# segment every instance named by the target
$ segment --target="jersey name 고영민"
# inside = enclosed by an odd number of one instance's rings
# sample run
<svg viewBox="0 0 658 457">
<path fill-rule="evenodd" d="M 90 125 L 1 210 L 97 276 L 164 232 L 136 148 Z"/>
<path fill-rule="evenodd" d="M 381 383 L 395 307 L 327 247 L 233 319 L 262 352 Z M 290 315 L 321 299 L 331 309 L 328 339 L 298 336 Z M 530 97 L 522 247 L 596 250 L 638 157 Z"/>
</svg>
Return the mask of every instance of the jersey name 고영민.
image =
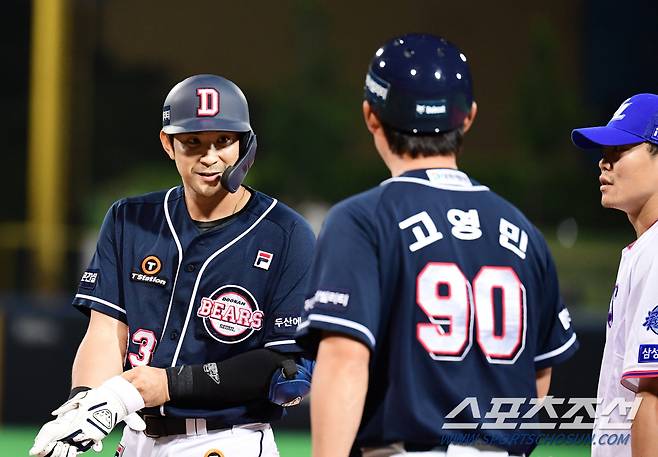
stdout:
<svg viewBox="0 0 658 457">
<path fill-rule="evenodd" d="M 101 230 L 96 251 L 89 267 L 82 277 L 73 305 L 84 311 L 95 310 L 125 322 L 129 328 L 128 364 L 161 367 L 218 362 L 243 352 L 263 347 L 272 347 L 282 352 L 299 351 L 294 338 L 295 326 L 281 327 L 280 319 L 298 319 L 303 305 L 304 289 L 315 241 L 314 234 L 304 219 L 288 207 L 255 190 L 245 208 L 216 229 L 200 231 L 187 213 L 182 186 L 170 190 L 122 200 L 114 204 L 107 214 Z M 238 407 L 225 410 L 187 410 L 168 405 L 157 412 L 182 417 L 203 417 L 226 421 L 227 425 L 270 421 L 282 415 L 282 408 L 264 400 L 260 407 Z"/>
<path fill-rule="evenodd" d="M 369 391 L 356 444 L 367 447 L 396 442 L 439 444 L 459 433 L 474 433 L 487 442 L 509 438 L 513 431 L 478 427 L 479 423 L 488 421 L 462 411 L 450 421 L 476 424 L 477 430 L 450 430 L 446 416 L 467 397 L 477 397 L 480 405 L 490 404 L 492 397 L 536 397 L 535 372 L 569 357 L 578 346 L 566 307 L 560 298 L 556 270 L 542 235 L 516 208 L 460 171 L 444 169 L 414 170 L 384 181 L 380 186 L 350 198 L 333 207 L 325 221 L 318 240 L 297 341 L 313 352 L 323 331 L 339 332 L 360 341 L 373 350 Z M 507 449 L 513 453 L 531 452 L 533 444 L 516 442 Z"/>
</svg>

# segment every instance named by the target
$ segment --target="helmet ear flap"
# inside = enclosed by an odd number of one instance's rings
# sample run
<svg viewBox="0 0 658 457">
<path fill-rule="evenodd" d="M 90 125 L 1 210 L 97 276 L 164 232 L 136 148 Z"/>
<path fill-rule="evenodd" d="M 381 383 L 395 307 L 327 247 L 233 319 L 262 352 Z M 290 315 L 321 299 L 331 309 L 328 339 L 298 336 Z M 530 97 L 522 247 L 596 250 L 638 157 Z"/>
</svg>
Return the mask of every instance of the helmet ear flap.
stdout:
<svg viewBox="0 0 658 457">
<path fill-rule="evenodd" d="M 221 177 L 220 182 L 223 188 L 232 193 L 235 193 L 239 188 L 246 176 L 249 169 L 253 164 L 257 148 L 257 143 L 256 136 L 253 131 L 249 131 L 243 136 L 241 149 L 239 158 L 235 165 L 227 167 Z"/>
</svg>

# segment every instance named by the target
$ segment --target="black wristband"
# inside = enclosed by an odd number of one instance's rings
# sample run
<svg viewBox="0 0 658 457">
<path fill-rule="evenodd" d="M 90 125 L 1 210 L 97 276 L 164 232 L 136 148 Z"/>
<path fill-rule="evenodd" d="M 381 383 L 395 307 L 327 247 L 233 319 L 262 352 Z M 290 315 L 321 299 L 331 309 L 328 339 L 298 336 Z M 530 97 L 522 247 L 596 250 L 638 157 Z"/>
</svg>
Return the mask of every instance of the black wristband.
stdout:
<svg viewBox="0 0 658 457">
<path fill-rule="evenodd" d="M 76 396 L 78 393 L 86 391 L 91 390 L 91 388 L 86 386 L 73 387 L 68 398 L 68 400 L 69 400 Z"/>
<path fill-rule="evenodd" d="M 284 366 L 290 371 L 287 361 L 292 359 L 294 365 L 294 356 L 289 354 L 283 354 L 267 349 L 257 349 L 236 356 L 219 363 L 208 363 L 204 365 L 190 365 L 175 367 L 170 367 L 166 369 L 168 384 L 170 403 L 180 407 L 188 407 L 219 408 L 240 405 L 250 401 L 261 399 L 267 399 L 271 378 L 274 372 Z"/>
</svg>

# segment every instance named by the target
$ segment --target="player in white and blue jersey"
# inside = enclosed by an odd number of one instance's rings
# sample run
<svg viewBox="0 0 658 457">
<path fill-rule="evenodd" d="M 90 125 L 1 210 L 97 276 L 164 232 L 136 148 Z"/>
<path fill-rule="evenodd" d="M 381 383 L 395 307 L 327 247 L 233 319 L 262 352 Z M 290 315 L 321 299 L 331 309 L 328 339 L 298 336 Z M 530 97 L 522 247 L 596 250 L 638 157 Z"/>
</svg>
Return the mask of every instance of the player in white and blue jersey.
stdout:
<svg viewBox="0 0 658 457">
<path fill-rule="evenodd" d="M 581 149 L 598 150 L 602 153 L 599 161 L 601 201 L 602 206 L 624 211 L 636 233 L 637 239 L 622 250 L 620 264 L 609 307 L 605 343 L 598 387 L 597 420 L 595 424 L 591 457 L 637 457 L 654 455 L 658 446 L 658 279 L 658 174 L 658 95 L 644 93 L 632 96 L 621 104 L 606 126 L 575 129 L 572 133 L 572 142 Z M 596 438 L 627 433 L 631 430 L 631 439 L 615 445 L 600 445 Z M 632 408 L 637 413 L 633 419 Z"/>
<path fill-rule="evenodd" d="M 555 266 L 542 235 L 516 207 L 456 168 L 464 134 L 470 129 L 476 114 L 467 59 L 453 44 L 432 35 L 410 34 L 393 39 L 378 50 L 370 65 L 365 84 L 364 117 L 378 152 L 393 176 L 372 189 L 337 204 L 328 214 L 318 240 L 298 340 L 318 355 L 311 393 L 313 457 L 345 457 L 351 452 L 380 457 L 413 454 L 432 456 L 529 455 L 536 443 L 531 439 L 514 439 L 519 430 L 488 428 L 495 419 L 483 418 L 493 398 L 508 397 L 536 398 L 547 394 L 552 366 L 570 357 L 578 347 L 568 311 L 561 299 Z M 468 397 L 475 397 L 483 417 L 467 408 L 452 418 L 448 414 Z"/>
</svg>

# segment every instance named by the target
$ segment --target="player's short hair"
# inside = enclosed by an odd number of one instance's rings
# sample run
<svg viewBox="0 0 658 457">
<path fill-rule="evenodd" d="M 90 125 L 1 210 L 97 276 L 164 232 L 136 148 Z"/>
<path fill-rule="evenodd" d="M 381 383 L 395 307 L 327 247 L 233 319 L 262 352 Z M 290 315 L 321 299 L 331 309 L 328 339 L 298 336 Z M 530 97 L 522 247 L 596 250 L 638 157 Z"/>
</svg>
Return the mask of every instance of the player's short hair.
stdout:
<svg viewBox="0 0 658 457">
<path fill-rule="evenodd" d="M 649 145 L 649 153 L 653 156 L 654 156 L 658 155 L 658 144 L 648 143 Z"/>
<path fill-rule="evenodd" d="M 457 156 L 461 153 L 463 142 L 463 127 L 442 133 L 434 134 L 411 134 L 400 131 L 383 124 L 383 130 L 391 151 L 400 156 L 407 154 L 412 158 L 439 156 L 448 156 L 453 155 Z"/>
</svg>

